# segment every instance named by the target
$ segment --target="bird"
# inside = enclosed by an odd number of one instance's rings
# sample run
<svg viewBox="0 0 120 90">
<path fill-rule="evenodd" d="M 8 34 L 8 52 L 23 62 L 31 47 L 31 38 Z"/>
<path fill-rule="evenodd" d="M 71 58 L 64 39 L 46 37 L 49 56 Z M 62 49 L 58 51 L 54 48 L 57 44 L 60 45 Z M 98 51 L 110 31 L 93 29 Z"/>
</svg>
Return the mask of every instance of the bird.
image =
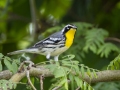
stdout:
<svg viewBox="0 0 120 90">
<path fill-rule="evenodd" d="M 75 35 L 77 28 L 75 25 L 71 24 L 68 24 L 66 25 L 62 28 L 63 29 L 55 33 L 40 41 L 35 44 L 31 47 L 30 48 L 16 51 L 14 51 L 6 54 L 11 55 L 26 53 L 33 53 L 38 54 L 45 55 L 47 59 L 51 59 L 51 57 L 54 57 L 54 60 L 57 61 L 58 61 L 59 55 L 66 51 L 66 50 L 70 48 L 73 43 Z"/>
</svg>

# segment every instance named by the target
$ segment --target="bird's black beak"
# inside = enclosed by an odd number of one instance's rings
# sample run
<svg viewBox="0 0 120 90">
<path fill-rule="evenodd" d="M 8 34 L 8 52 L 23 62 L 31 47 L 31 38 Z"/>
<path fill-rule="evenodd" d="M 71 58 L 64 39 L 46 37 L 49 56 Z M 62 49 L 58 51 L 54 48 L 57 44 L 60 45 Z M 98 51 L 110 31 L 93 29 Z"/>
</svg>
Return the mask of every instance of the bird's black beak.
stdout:
<svg viewBox="0 0 120 90">
<path fill-rule="evenodd" d="M 77 29 L 77 28 L 74 24 L 73 29 Z"/>
</svg>

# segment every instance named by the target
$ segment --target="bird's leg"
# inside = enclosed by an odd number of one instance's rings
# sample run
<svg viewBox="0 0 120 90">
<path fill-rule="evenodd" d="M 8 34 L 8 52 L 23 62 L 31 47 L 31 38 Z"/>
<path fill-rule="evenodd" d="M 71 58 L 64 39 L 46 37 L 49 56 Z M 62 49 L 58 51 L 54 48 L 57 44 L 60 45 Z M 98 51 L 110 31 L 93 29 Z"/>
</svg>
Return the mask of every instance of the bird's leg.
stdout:
<svg viewBox="0 0 120 90">
<path fill-rule="evenodd" d="M 50 54 L 47 54 L 46 57 L 49 61 L 50 60 L 49 64 L 50 63 L 53 63 L 51 62 L 51 58 Z"/>
<path fill-rule="evenodd" d="M 58 67 L 59 69 L 60 66 L 60 62 L 59 64 L 58 59 L 59 55 L 55 56 L 54 57 L 54 65 L 55 63 Z"/>
<path fill-rule="evenodd" d="M 50 54 L 47 54 L 46 57 L 49 61 L 50 59 Z"/>
<path fill-rule="evenodd" d="M 54 55 L 54 60 L 57 61 L 58 61 L 58 59 L 59 55 L 55 56 Z"/>
</svg>

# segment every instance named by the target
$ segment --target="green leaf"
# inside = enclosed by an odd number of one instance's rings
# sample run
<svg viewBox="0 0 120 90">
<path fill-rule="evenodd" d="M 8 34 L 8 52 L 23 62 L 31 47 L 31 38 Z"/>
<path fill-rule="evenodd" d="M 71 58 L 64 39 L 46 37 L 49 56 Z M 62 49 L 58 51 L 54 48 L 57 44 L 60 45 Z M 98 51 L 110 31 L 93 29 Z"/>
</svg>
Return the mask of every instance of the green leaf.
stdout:
<svg viewBox="0 0 120 90">
<path fill-rule="evenodd" d="M 5 59 L 10 61 L 12 59 L 10 58 L 6 56 L 5 56 L 4 60 Z"/>
<path fill-rule="evenodd" d="M 91 30 L 86 31 L 85 36 L 86 41 L 84 46 L 83 49 L 85 52 L 89 52 L 87 51 L 90 50 L 94 53 L 97 54 L 98 50 L 98 47 L 99 49 L 104 42 L 105 37 L 108 36 L 108 32 L 105 30 L 96 28 L 92 28 Z"/>
<path fill-rule="evenodd" d="M 52 64 L 48 65 L 46 65 L 46 69 L 47 68 L 52 72 L 54 72 L 55 69 L 58 68 L 56 65 Z"/>
<path fill-rule="evenodd" d="M 0 71 L 2 71 L 2 65 L 0 60 Z"/>
<path fill-rule="evenodd" d="M 0 59 L 4 56 L 1 52 L 0 54 Z"/>
<path fill-rule="evenodd" d="M 116 70 L 120 69 L 120 64 L 119 66 L 120 60 L 120 53 L 115 59 L 111 61 L 107 68 L 108 69 L 115 70 L 118 69 Z"/>
<path fill-rule="evenodd" d="M 76 56 L 71 54 L 63 57 L 64 59 L 62 60 L 70 60 L 74 58 Z"/>
<path fill-rule="evenodd" d="M 115 70 L 115 68 L 113 64 L 111 67 L 111 70 Z"/>
<path fill-rule="evenodd" d="M 73 65 L 70 67 L 73 67 L 75 72 L 76 72 L 77 75 L 81 74 L 80 73 L 80 71 L 78 65 Z"/>
<path fill-rule="evenodd" d="M 114 64 L 116 70 L 120 68 L 120 66 L 118 61 L 115 61 Z"/>
<path fill-rule="evenodd" d="M 18 67 L 15 61 L 13 61 L 12 64 L 13 73 L 16 73 L 18 69 Z"/>
<path fill-rule="evenodd" d="M 88 86 L 88 90 L 93 90 L 93 89 L 89 84 Z"/>
<path fill-rule="evenodd" d="M 14 89 L 16 89 L 17 85 L 18 84 L 14 83 L 13 88 Z"/>
<path fill-rule="evenodd" d="M 64 85 L 66 90 L 68 90 L 68 82 L 67 79 Z"/>
<path fill-rule="evenodd" d="M 7 84 L 10 89 L 13 89 L 13 85 L 15 85 L 11 82 L 10 82 Z"/>
<path fill-rule="evenodd" d="M 72 62 L 68 61 L 61 60 L 63 66 L 70 66 Z"/>
<path fill-rule="evenodd" d="M 72 61 L 73 64 L 78 65 L 79 63 L 79 61 Z"/>
<path fill-rule="evenodd" d="M 55 78 L 57 78 L 65 76 L 67 73 L 65 73 L 65 71 L 61 66 L 60 68 L 56 68 L 53 73 L 55 76 Z"/>
<path fill-rule="evenodd" d="M 13 71 L 13 67 L 11 63 L 9 63 L 11 62 L 6 59 L 4 59 L 4 63 L 9 70 L 12 71 Z"/>
<path fill-rule="evenodd" d="M 81 69 L 82 78 L 84 78 L 84 75 L 85 71 L 83 66 L 82 64 Z"/>
<path fill-rule="evenodd" d="M 71 82 L 70 81 L 71 86 L 70 84 L 71 87 L 71 90 L 74 90 L 75 87 L 74 82 L 74 76 L 71 74 L 69 74 L 69 78 Z"/>
<path fill-rule="evenodd" d="M 0 80 L 0 89 L 2 87 L 2 83 L 1 82 L 2 80 Z"/>
<path fill-rule="evenodd" d="M 58 85 L 59 86 L 60 86 L 66 83 L 66 78 L 64 77 L 62 77 Z"/>
<path fill-rule="evenodd" d="M 84 90 L 88 90 L 87 87 L 87 83 L 85 81 L 83 85 L 84 86 Z"/>
<path fill-rule="evenodd" d="M 97 52 L 97 48 L 95 44 L 92 43 L 92 45 L 91 43 L 89 48 L 92 52 L 93 50 L 93 53 L 96 53 Z"/>
<path fill-rule="evenodd" d="M 72 70 L 68 67 L 62 67 L 65 72 L 70 72 Z"/>
<path fill-rule="evenodd" d="M 0 80 L 0 88 L 2 88 L 4 90 L 8 90 L 8 88 L 12 90 L 16 88 L 14 88 L 15 86 L 17 84 L 7 80 L 2 79 L 4 80 Z"/>
<path fill-rule="evenodd" d="M 115 45 L 111 43 L 104 43 L 99 49 L 97 53 L 100 54 L 101 57 L 106 56 L 104 57 L 108 57 L 108 56 L 112 50 L 113 51 L 114 51 L 118 53 L 120 52 L 118 47 Z"/>
<path fill-rule="evenodd" d="M 83 88 L 83 82 L 84 81 L 80 80 L 80 87 Z"/>
<path fill-rule="evenodd" d="M 91 72 L 89 68 L 87 68 L 87 73 L 89 76 L 90 78 L 91 76 Z"/>
<path fill-rule="evenodd" d="M 93 71 L 94 77 L 97 78 L 97 75 L 94 69 Z"/>
<path fill-rule="evenodd" d="M 3 82 L 2 85 L 3 90 L 7 90 L 7 83 L 5 82 Z"/>
<path fill-rule="evenodd" d="M 14 61 L 18 64 L 20 64 L 21 63 L 19 59 L 13 59 L 13 61 Z"/>
<path fill-rule="evenodd" d="M 77 86 L 82 88 L 82 86 L 83 82 L 82 84 L 80 77 L 79 79 L 79 75 L 78 77 L 76 76 L 74 77 L 76 84 L 77 82 Z"/>
</svg>

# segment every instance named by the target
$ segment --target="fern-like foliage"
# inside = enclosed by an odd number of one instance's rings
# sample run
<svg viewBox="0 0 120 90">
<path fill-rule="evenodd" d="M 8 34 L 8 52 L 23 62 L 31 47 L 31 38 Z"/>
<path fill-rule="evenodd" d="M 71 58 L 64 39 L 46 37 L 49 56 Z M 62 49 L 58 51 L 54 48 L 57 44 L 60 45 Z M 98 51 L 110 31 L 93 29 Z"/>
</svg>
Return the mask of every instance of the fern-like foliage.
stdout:
<svg viewBox="0 0 120 90">
<path fill-rule="evenodd" d="M 12 90 L 16 88 L 17 84 L 7 80 L 0 80 L 0 88 L 4 90 L 8 90 L 8 89 Z"/>
<path fill-rule="evenodd" d="M 106 37 L 108 37 L 108 32 L 106 30 L 98 28 L 93 28 L 90 30 L 86 31 L 85 36 L 85 40 L 86 40 L 84 48 L 83 46 L 83 51 L 88 52 L 90 49 L 93 53 L 98 54 L 102 57 L 106 57 L 107 58 L 109 54 L 113 51 L 117 52 L 118 54 L 120 52 L 118 47 L 114 44 L 109 42 L 104 42 Z"/>
<path fill-rule="evenodd" d="M 0 54 L 0 71 L 4 70 L 3 69 L 3 66 L 1 62 L 3 61 L 5 65 L 8 69 L 9 70 L 14 73 L 16 73 L 18 69 L 18 64 L 19 66 L 20 62 L 18 59 L 13 59 L 13 60 L 7 56 L 4 56 L 1 52 Z"/>
<path fill-rule="evenodd" d="M 107 68 L 107 69 L 114 70 L 119 70 L 120 68 L 120 53 L 115 59 L 111 61 Z"/>
<path fill-rule="evenodd" d="M 114 44 L 110 43 L 104 43 L 98 50 L 98 55 L 99 53 L 101 57 L 106 56 L 104 57 L 109 57 L 107 56 L 111 53 L 110 52 L 114 51 L 119 53 L 120 51 L 118 47 Z"/>
<path fill-rule="evenodd" d="M 85 37 L 86 41 L 84 49 L 86 51 L 90 50 L 89 49 L 95 53 L 97 53 L 97 50 L 100 46 L 101 48 L 101 46 L 104 42 L 105 37 L 108 36 L 108 32 L 103 29 L 93 28 L 92 29 L 92 30 L 87 31 Z"/>
<path fill-rule="evenodd" d="M 106 82 L 108 83 L 104 82 L 100 82 L 98 83 L 94 86 L 94 89 L 97 90 L 120 90 L 120 82 Z"/>
<path fill-rule="evenodd" d="M 92 78 L 94 77 L 97 78 L 96 72 L 98 72 L 99 70 L 87 67 L 89 67 L 84 65 L 84 64 L 79 64 L 80 67 L 81 74 L 84 79 L 84 75 L 86 71 L 86 73 L 89 77 Z M 93 73 L 91 74 L 91 73 Z M 92 75 L 93 74 L 93 75 Z"/>
<path fill-rule="evenodd" d="M 63 90 L 70 90 L 68 89 L 74 90 L 79 87 L 82 89 L 87 90 L 93 90 L 93 88 L 85 81 L 83 79 L 85 75 L 85 74 L 89 76 L 89 78 L 95 77 L 97 78 L 96 72 L 99 70 L 93 69 L 88 67 L 83 64 L 79 64 L 79 62 L 75 60 L 72 59 L 76 56 L 72 55 L 69 55 L 67 56 L 62 60 L 59 61 L 61 62 L 56 62 L 56 64 L 51 64 L 46 66 L 46 68 L 49 68 L 52 73 L 53 73 L 55 77 L 54 81 L 55 79 L 55 84 L 53 84 L 51 88 L 50 89 L 50 90 L 54 90 L 55 87 L 60 87 L 65 89 Z M 68 83 L 69 81 L 70 85 Z M 79 76 L 81 75 L 82 77 Z M 69 87 L 70 86 L 72 87 Z"/>
<path fill-rule="evenodd" d="M 0 71 L 1 71 L 5 70 L 3 69 L 3 65 L 2 62 L 5 64 L 6 68 L 12 72 L 12 73 L 16 73 L 18 69 L 18 64 L 19 64 L 21 63 L 17 60 L 13 59 L 13 60 L 7 56 L 4 56 L 1 52 L 0 54 Z M 12 90 L 16 88 L 17 84 L 18 83 L 14 83 L 8 80 L 0 80 L 0 88 L 4 90 L 8 90 L 8 89 Z"/>
</svg>

